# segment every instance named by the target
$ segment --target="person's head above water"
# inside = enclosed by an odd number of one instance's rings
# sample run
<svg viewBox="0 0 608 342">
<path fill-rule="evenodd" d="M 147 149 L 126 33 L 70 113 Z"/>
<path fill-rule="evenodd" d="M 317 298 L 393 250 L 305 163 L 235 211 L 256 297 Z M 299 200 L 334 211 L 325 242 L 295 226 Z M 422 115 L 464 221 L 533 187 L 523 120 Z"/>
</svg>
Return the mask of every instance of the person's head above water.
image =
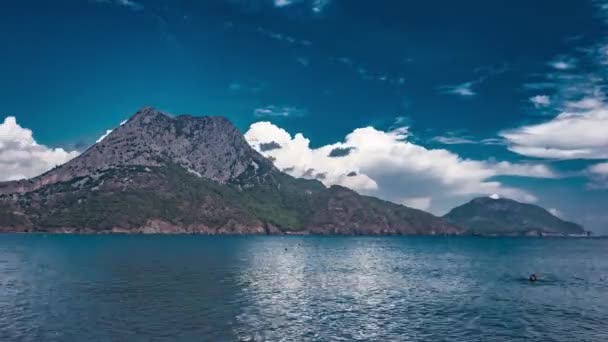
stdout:
<svg viewBox="0 0 608 342">
<path fill-rule="evenodd" d="M 535 273 L 533 273 L 529 276 L 529 280 L 533 282 L 536 281 L 537 281 L 537 277 Z"/>
</svg>

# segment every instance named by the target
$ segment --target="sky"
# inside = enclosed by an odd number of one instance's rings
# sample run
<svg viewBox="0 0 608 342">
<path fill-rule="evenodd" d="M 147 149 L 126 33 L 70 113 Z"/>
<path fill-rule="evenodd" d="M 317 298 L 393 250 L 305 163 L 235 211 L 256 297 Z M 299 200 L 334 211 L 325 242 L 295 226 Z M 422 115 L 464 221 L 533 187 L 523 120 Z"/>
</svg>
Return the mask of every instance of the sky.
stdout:
<svg viewBox="0 0 608 342">
<path fill-rule="evenodd" d="M 174 114 L 221 115 L 230 119 L 244 134 L 252 146 L 275 162 L 276 167 L 297 177 L 315 178 L 327 185 L 341 184 L 357 191 L 441 215 L 474 197 L 496 195 L 541 205 L 562 218 L 578 222 L 597 233 L 608 233 L 608 101 L 606 94 L 608 67 L 608 0 L 417 1 L 375 0 L 2 0 L 0 10 L 0 181 L 32 177 L 77 156 L 144 105 Z"/>
</svg>

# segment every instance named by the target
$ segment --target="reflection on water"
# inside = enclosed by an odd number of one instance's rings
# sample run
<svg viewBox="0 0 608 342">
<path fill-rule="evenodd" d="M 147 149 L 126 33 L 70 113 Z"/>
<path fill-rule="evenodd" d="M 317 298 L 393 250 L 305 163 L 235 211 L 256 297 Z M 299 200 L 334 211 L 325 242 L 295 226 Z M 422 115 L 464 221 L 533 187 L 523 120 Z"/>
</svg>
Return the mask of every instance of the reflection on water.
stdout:
<svg viewBox="0 0 608 342">
<path fill-rule="evenodd" d="M 330 340 L 393 341 L 607 341 L 605 319 L 608 315 L 608 260 L 606 256 L 608 240 L 436 238 L 223 237 L 173 236 L 76 236 L 0 235 L 0 341 L 75 341 L 116 340 L 125 341 L 172 340 L 195 341 L 326 341 Z M 541 276 L 537 283 L 527 282 L 527 275 L 534 272 Z"/>
</svg>

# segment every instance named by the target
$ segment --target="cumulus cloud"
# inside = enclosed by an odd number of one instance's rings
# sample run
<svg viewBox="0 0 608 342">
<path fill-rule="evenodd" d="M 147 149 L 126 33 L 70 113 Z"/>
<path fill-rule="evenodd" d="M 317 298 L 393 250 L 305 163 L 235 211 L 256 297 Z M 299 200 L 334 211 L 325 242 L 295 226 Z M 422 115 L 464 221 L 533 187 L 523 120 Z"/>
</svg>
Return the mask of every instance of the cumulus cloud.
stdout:
<svg viewBox="0 0 608 342">
<path fill-rule="evenodd" d="M 589 170 L 592 174 L 602 175 L 604 176 L 608 176 L 608 162 L 606 162 L 602 163 L 596 164 L 590 167 Z"/>
<path fill-rule="evenodd" d="M 388 132 L 369 127 L 356 129 L 345 137 L 344 141 L 315 148 L 310 147 L 310 141 L 303 134 L 298 133 L 293 136 L 285 130 L 269 122 L 259 122 L 252 124 L 245 136 L 251 145 L 266 156 L 274 158 L 275 166 L 296 177 L 311 177 L 319 172 L 324 174 L 322 181 L 325 185 L 339 184 L 353 189 L 362 193 L 377 196 L 397 203 L 412 204 L 420 208 L 431 207 L 436 213 L 460 202 L 465 198 L 480 195 L 498 194 L 522 201 L 531 202 L 537 200 L 532 194 L 520 189 L 508 187 L 492 178 L 504 175 L 549 178 L 558 177 L 552 170 L 541 164 L 516 164 L 508 162 L 479 161 L 464 159 L 449 151 L 441 149 L 429 149 L 408 141 L 409 133 L 407 128 L 399 128 Z M 331 152 L 337 148 L 350 148 L 349 154 L 338 158 L 330 157 Z M 282 148 L 269 151 L 261 151 L 261 144 L 276 141 Z"/>
<path fill-rule="evenodd" d="M 588 184 L 588 188 L 595 190 L 601 190 L 608 189 L 608 162 L 599 163 L 591 166 L 587 169 L 587 174 L 591 180 Z"/>
<path fill-rule="evenodd" d="M 51 148 L 37 143 L 34 138 L 31 130 L 21 127 L 17 122 L 15 117 L 6 117 L 0 127 L 0 181 L 5 181 L 22 179 L 34 177 L 43 173 L 56 166 L 64 163 L 77 156 L 79 153 L 75 151 L 67 151 L 61 148 Z"/>
<path fill-rule="evenodd" d="M 500 135 L 508 141 L 510 150 L 519 154 L 532 157 L 559 159 L 601 159 L 608 158 L 608 107 L 595 108 L 582 112 L 564 112 L 551 120 L 539 124 L 529 125 L 501 132 Z"/>
</svg>

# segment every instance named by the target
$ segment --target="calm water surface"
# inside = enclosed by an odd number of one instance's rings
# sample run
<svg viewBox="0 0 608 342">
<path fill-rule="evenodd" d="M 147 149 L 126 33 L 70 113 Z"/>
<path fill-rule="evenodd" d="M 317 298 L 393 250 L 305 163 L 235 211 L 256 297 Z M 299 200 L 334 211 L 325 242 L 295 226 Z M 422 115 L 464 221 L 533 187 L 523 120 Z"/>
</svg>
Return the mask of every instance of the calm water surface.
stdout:
<svg viewBox="0 0 608 342">
<path fill-rule="evenodd" d="M 608 341 L 608 239 L 494 239 L 474 238 L 256 237 L 0 235 L 0 341 L 415 341 Z M 542 280 L 533 284 L 525 280 L 530 272 L 538 273 Z"/>
</svg>

